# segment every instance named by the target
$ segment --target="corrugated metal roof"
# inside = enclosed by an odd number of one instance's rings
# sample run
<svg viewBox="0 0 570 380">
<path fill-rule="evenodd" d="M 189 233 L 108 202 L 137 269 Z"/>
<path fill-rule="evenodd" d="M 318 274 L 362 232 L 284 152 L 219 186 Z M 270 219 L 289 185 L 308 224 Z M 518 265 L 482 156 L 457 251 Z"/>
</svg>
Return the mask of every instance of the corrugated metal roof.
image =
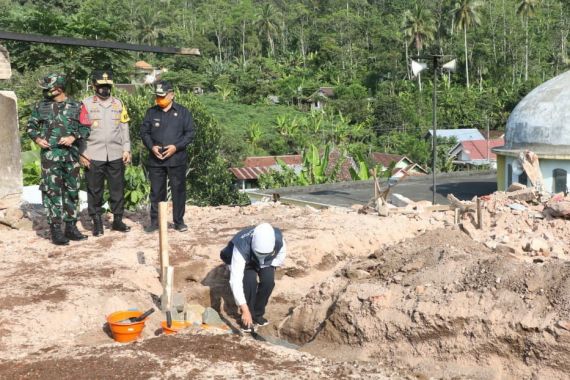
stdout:
<svg viewBox="0 0 570 380">
<path fill-rule="evenodd" d="M 457 142 L 461 142 L 471 140 L 485 140 L 484 136 L 476 129 L 437 129 L 436 132 L 438 137 L 443 137 L 448 138 L 455 137 Z M 433 130 L 429 130 L 425 136 L 433 136 Z"/>
<path fill-rule="evenodd" d="M 302 163 L 302 159 L 301 155 L 284 155 L 280 156 L 254 156 L 248 157 L 244 160 L 243 165 L 245 167 L 268 167 L 272 166 L 277 165 L 277 159 L 279 159 L 287 165 L 298 165 Z"/>
<path fill-rule="evenodd" d="M 472 161 L 473 160 L 487 159 L 487 140 L 478 140 L 476 141 L 466 141 L 462 143 L 464 151 L 469 157 Z M 495 140 L 489 140 L 488 146 L 489 148 L 489 159 L 496 160 L 496 156 L 491 150 L 492 148 L 504 145 L 504 139 L 497 139 Z"/>
</svg>

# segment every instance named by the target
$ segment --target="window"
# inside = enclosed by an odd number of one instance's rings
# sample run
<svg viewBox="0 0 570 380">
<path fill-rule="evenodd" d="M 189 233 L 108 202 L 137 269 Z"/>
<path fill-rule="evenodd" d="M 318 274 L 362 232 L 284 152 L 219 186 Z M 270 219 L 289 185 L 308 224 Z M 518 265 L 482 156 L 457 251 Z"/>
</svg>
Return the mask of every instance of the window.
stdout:
<svg viewBox="0 0 570 380">
<path fill-rule="evenodd" d="M 566 170 L 558 168 L 553 170 L 553 188 L 554 193 L 565 192 L 567 191 L 567 172 Z"/>
<path fill-rule="evenodd" d="M 527 186 L 528 178 L 527 173 L 523 171 L 518 177 L 518 181 L 519 183 L 524 185 Z"/>
</svg>

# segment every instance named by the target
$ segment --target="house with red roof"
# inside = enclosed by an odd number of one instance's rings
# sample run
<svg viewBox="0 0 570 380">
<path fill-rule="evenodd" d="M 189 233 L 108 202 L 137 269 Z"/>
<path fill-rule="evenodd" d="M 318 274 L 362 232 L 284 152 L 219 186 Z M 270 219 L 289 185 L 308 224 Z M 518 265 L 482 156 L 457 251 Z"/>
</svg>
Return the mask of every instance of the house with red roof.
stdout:
<svg viewBox="0 0 570 380">
<path fill-rule="evenodd" d="M 465 166 L 474 166 L 489 165 L 494 168 L 496 168 L 496 155 L 492 151 L 493 148 L 503 146 L 504 144 L 504 138 L 502 138 L 487 140 L 471 140 L 463 141 L 457 144 L 450 150 L 449 155 L 453 160 L 454 164 Z"/>
</svg>

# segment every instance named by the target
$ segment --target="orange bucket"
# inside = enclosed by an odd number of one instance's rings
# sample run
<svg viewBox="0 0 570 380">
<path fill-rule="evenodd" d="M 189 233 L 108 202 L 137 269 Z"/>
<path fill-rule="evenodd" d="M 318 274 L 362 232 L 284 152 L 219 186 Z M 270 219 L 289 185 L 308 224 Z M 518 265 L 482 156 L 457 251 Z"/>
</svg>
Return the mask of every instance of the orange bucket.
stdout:
<svg viewBox="0 0 570 380">
<path fill-rule="evenodd" d="M 189 326 L 188 325 L 185 321 L 177 321 L 173 320 L 170 329 L 167 325 L 167 321 L 162 321 L 161 324 L 164 333 L 167 334 L 172 334 Z"/>
<path fill-rule="evenodd" d="M 135 322 L 120 322 L 131 318 L 138 317 L 144 313 L 137 311 L 119 311 L 111 314 L 106 318 L 112 333 L 114 339 L 118 342 L 125 343 L 136 340 L 140 336 L 145 325 L 145 321 Z"/>
</svg>

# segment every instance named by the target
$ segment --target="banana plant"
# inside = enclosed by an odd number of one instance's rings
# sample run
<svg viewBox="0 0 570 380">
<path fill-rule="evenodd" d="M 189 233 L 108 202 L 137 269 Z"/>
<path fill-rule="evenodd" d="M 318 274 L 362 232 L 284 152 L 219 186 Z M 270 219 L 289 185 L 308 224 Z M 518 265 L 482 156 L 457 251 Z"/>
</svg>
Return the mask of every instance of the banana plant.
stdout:
<svg viewBox="0 0 570 380">
<path fill-rule="evenodd" d="M 358 167 L 358 171 L 351 167 L 350 166 L 349 170 L 352 180 L 368 180 L 370 177 L 369 171 L 370 173 L 369 167 L 366 161 L 361 153 L 356 153 L 354 158 Z"/>
<path fill-rule="evenodd" d="M 330 179 L 326 172 L 329 164 L 330 145 L 326 145 L 322 156 L 320 155 L 317 147 L 312 143 L 309 148 L 303 152 L 303 168 L 299 175 L 299 182 L 303 185 L 321 184 L 324 183 L 329 182 Z"/>
</svg>

